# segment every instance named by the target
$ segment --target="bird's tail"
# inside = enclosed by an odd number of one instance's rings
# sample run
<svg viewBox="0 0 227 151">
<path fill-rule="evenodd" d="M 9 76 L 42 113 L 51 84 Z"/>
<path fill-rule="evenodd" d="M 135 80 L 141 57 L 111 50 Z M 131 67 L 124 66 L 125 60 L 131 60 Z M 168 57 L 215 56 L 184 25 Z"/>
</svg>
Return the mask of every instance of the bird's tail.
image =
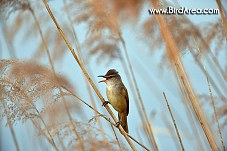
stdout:
<svg viewBox="0 0 227 151">
<path fill-rule="evenodd" d="M 128 133 L 128 129 L 127 120 L 127 115 L 124 113 L 118 113 L 118 117 L 120 122 L 121 120 L 121 125 L 125 131 L 127 133 Z"/>
</svg>

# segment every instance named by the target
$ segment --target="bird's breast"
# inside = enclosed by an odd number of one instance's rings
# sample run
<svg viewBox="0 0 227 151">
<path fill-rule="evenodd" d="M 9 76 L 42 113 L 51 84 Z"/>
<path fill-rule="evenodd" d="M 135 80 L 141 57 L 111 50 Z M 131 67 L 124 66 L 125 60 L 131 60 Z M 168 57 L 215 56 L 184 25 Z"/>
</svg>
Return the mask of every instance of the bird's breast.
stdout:
<svg viewBox="0 0 227 151">
<path fill-rule="evenodd" d="M 119 88 L 117 85 L 108 85 L 106 91 L 108 100 L 115 110 L 119 112 L 125 112 L 127 108 L 126 100 L 125 95 L 122 90 L 120 86 Z"/>
</svg>

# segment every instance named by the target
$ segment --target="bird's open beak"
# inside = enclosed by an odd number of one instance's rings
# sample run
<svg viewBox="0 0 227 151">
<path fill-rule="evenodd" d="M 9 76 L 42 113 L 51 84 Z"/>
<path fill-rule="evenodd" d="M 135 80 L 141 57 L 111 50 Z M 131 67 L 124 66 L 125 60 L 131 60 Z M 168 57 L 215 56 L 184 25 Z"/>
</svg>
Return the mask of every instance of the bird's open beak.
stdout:
<svg viewBox="0 0 227 151">
<path fill-rule="evenodd" d="M 104 80 L 102 80 L 97 83 L 105 82 L 108 81 L 106 79 Z"/>
<path fill-rule="evenodd" d="M 97 83 L 105 82 L 108 80 L 106 79 L 102 80 Z M 107 78 L 105 76 L 101 75 L 97 76 L 100 77 Z"/>
</svg>

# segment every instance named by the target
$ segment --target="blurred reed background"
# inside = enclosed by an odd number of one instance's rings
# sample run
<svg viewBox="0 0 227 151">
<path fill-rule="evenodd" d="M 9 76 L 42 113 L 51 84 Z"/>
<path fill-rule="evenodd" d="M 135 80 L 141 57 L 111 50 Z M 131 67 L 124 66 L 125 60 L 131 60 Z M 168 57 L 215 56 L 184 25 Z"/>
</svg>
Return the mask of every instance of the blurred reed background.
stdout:
<svg viewBox="0 0 227 151">
<path fill-rule="evenodd" d="M 227 77 L 227 2 L 223 0 L 194 1 L 190 2 L 177 0 L 166 1 L 162 0 L 117 0 L 113 1 L 101 0 L 64 0 L 60 1 L 52 0 L 0 0 L 0 103 L 0 150 L 6 151 L 41 150 L 57 150 L 61 151 L 76 150 L 196 150 L 226 150 L 227 140 L 227 87 L 226 83 Z M 105 108 L 101 106 L 103 101 L 106 100 L 105 85 L 99 84 L 97 76 L 106 73 L 111 67 L 118 70 L 129 92 L 130 108 L 128 119 L 129 134 L 125 133 L 121 127 L 115 127 L 117 113 L 110 105 Z M 165 8 L 172 6 L 178 8 L 182 6 L 190 8 L 219 8 L 219 14 L 215 15 L 149 15 L 148 8 Z"/>
</svg>

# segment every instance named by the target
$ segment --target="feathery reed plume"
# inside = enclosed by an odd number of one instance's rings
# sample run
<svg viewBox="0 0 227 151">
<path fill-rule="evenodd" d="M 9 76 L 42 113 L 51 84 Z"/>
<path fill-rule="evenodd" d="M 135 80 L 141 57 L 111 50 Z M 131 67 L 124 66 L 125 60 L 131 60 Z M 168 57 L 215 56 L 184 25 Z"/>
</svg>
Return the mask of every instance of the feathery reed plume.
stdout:
<svg viewBox="0 0 227 151">
<path fill-rule="evenodd" d="M 138 21 L 140 18 L 140 13 L 143 7 L 146 2 L 145 0 L 125 0 L 123 1 L 119 0 L 115 0 L 110 2 L 109 6 L 116 15 L 119 21 L 123 23 L 126 22 L 138 22 Z"/>
<path fill-rule="evenodd" d="M 22 9 L 26 9 L 28 2 L 28 0 L 1 0 L 0 3 L 0 13 L 5 14 L 5 16 L 9 16 L 10 14 L 11 13 L 17 10 Z"/>
<path fill-rule="evenodd" d="M 214 44 L 216 44 L 214 48 L 214 54 L 217 58 L 219 56 L 220 52 L 221 49 L 225 47 L 225 35 L 222 28 L 221 20 L 219 18 L 218 20 L 211 22 L 208 23 L 202 26 L 201 25 L 201 29 L 203 37 L 205 37 L 204 40 L 206 43 L 212 46 Z"/>
<path fill-rule="evenodd" d="M 180 143 L 182 151 L 186 150 L 184 148 L 184 147 L 183 143 L 181 139 L 180 134 L 177 127 L 175 119 L 172 113 L 172 111 L 169 104 L 167 99 L 165 93 L 163 92 L 164 97 L 169 111 L 173 122 L 174 124 L 175 129 L 178 137 L 178 139 Z"/>
<path fill-rule="evenodd" d="M 83 45 L 86 49 L 84 50 L 88 50 L 88 56 L 93 56 L 94 54 L 98 54 L 97 61 L 100 62 L 104 60 L 106 57 L 109 61 L 108 57 L 112 59 L 119 58 L 119 38 L 117 34 L 120 29 L 119 24 L 115 18 L 116 18 L 114 12 L 108 10 L 107 6 L 107 2 L 103 0 L 100 0 L 97 4 L 97 2 L 93 0 L 77 1 L 79 0 L 75 1 L 71 1 L 68 5 L 70 12 L 68 13 L 73 14 L 77 14 L 74 19 L 77 24 L 82 23 L 84 22 L 88 24 L 87 38 L 86 39 Z M 75 4 L 77 9 L 70 9 L 75 6 Z"/>
<path fill-rule="evenodd" d="M 5 60 L 1 60 L 0 65 L 0 69 L 1 75 L 0 82 L 4 89 L 4 93 L 2 93 L 2 98 L 8 102 L 9 113 L 5 113 L 1 116 L 5 116 L 8 114 L 12 123 L 16 123 L 16 122 L 20 121 L 24 122 L 30 119 L 40 119 L 45 127 L 53 145 L 56 150 L 58 150 L 54 140 L 48 129 L 46 124 L 41 114 L 54 104 L 58 99 L 58 93 L 56 92 L 57 82 L 56 78 L 61 79 L 61 85 L 66 86 L 70 88 L 71 86 L 67 80 L 60 77 L 54 77 L 51 72 L 47 69 L 39 65 L 32 62 L 24 62 Z"/>
<path fill-rule="evenodd" d="M 23 97 L 29 96 L 35 104 L 38 101 L 42 101 L 42 105 L 45 107 L 49 107 L 54 101 L 58 101 L 58 98 L 57 98 L 59 94 L 55 92 L 57 86 L 56 83 L 56 78 L 60 79 L 61 83 L 61 85 L 70 88 L 68 89 L 72 89 L 72 87 L 68 81 L 64 78 L 60 76 L 59 76 L 55 78 L 51 72 L 51 71 L 44 67 L 33 62 L 12 61 L 8 60 L 1 60 L 0 63 L 0 71 L 1 75 L 0 77 L 1 83 L 4 87 L 4 89 L 7 93 L 3 93 L 2 96 L 3 98 L 7 98 L 18 106 L 14 106 L 17 107 L 24 106 L 27 110 L 26 112 L 32 116 L 35 116 L 35 114 L 32 114 L 34 110 L 32 108 L 31 103 L 27 102 L 27 100 Z M 23 117 L 23 113 L 18 110 L 18 114 L 22 114 Z M 43 108 L 45 109 L 40 110 L 41 112 L 48 108 Z M 18 118 L 23 119 L 23 118 L 18 117 Z M 11 88 L 12 86 L 12 89 L 8 89 Z"/>
</svg>

